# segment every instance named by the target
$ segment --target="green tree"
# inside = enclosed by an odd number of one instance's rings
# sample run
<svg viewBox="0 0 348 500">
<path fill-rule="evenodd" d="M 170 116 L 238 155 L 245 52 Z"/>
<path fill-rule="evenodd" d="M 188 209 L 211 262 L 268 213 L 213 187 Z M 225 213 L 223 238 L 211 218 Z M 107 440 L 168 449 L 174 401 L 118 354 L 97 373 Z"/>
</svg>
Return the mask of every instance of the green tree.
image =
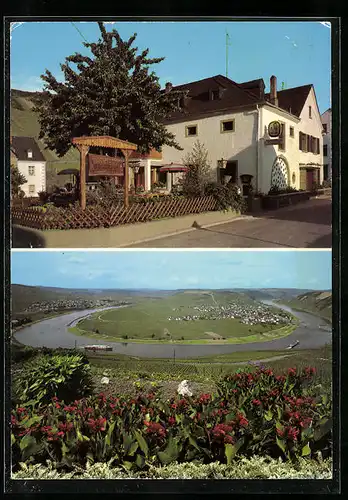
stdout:
<svg viewBox="0 0 348 500">
<path fill-rule="evenodd" d="M 150 71 L 151 65 L 161 62 L 164 58 L 148 58 L 149 48 L 137 55 L 138 48 L 131 47 L 137 35 L 135 34 L 127 41 L 123 40 L 115 29 L 107 33 L 103 23 L 98 22 L 101 36 L 96 43 L 84 43 L 85 47 L 89 48 L 92 54 L 90 57 L 77 53 L 66 58 L 65 63 L 60 65 L 66 81 L 60 83 L 48 69 L 41 77 L 45 82 L 44 90 L 41 102 L 35 108 L 38 113 L 41 130 L 40 137 L 51 150 L 62 156 L 70 149 L 72 138 L 85 135 L 109 135 L 138 144 L 140 151 L 147 152 L 152 148 L 160 150 L 163 145 L 173 146 L 177 149 L 182 149 L 175 140 L 175 135 L 169 132 L 161 121 L 172 113 L 181 109 L 181 102 L 186 92 L 173 90 L 169 92 L 162 91 L 157 77 L 154 71 Z"/>
<path fill-rule="evenodd" d="M 21 173 L 16 165 L 11 165 L 11 193 L 13 197 L 18 197 L 22 193 L 21 186 L 27 182 L 27 180 L 23 174 Z"/>
<path fill-rule="evenodd" d="M 188 169 L 183 179 L 182 184 L 184 194 L 191 196 L 200 196 L 204 195 L 206 186 L 213 181 L 213 173 L 208 158 L 208 152 L 204 145 L 198 140 L 194 143 L 192 151 L 183 158 L 183 163 Z"/>
</svg>

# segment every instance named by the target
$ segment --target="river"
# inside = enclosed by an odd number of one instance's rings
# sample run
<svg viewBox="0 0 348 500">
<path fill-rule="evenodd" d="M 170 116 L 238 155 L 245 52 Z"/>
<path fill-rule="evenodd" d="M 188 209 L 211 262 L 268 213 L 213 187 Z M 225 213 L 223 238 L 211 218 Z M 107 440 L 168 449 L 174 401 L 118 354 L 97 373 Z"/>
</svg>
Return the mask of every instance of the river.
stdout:
<svg viewBox="0 0 348 500">
<path fill-rule="evenodd" d="M 260 351 L 283 350 L 290 344 L 299 339 L 300 343 L 296 349 L 309 349 L 318 348 L 332 341 L 332 331 L 330 326 L 321 318 L 308 313 L 296 311 L 285 305 L 264 299 L 263 303 L 283 309 L 291 313 L 299 319 L 299 326 L 295 331 L 286 337 L 264 342 L 257 342 L 245 344 L 154 344 L 123 342 L 113 342 L 75 335 L 67 330 L 81 319 L 93 313 L 116 307 L 111 307 L 76 311 L 41 321 L 25 327 L 14 333 L 14 338 L 22 344 L 34 347 L 65 348 L 81 347 L 92 344 L 106 344 L 112 347 L 114 352 L 127 355 L 146 358 L 174 358 L 181 359 L 246 351 Z"/>
</svg>

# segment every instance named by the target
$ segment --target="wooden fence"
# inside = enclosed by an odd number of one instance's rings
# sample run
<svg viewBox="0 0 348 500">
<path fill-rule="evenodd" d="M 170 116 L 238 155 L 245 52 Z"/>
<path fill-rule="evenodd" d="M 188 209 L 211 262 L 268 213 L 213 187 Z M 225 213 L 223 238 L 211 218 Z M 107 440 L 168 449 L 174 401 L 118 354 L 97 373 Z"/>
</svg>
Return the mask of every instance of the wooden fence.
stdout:
<svg viewBox="0 0 348 500">
<path fill-rule="evenodd" d="M 152 220 L 218 210 L 215 198 L 211 196 L 205 196 L 196 198 L 175 198 L 158 201 L 148 201 L 145 203 L 133 203 L 126 210 L 122 204 L 110 206 L 109 208 L 102 208 L 99 206 L 88 206 L 84 211 L 79 208 L 64 207 L 56 208 L 49 208 L 45 211 L 40 207 L 22 208 L 16 207 L 12 207 L 11 214 L 13 224 L 44 230 L 61 229 L 61 230 L 74 229 L 88 229 L 102 227 L 110 227 L 127 224 L 151 221 Z"/>
</svg>

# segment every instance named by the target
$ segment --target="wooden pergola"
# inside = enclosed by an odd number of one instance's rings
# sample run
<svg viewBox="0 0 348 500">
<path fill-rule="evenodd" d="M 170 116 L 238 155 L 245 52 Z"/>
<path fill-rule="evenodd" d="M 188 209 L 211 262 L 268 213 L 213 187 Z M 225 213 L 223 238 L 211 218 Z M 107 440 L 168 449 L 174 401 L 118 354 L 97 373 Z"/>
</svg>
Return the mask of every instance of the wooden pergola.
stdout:
<svg viewBox="0 0 348 500">
<path fill-rule="evenodd" d="M 86 157 L 90 147 L 95 147 L 115 149 L 121 150 L 125 158 L 124 183 L 124 201 L 125 207 L 128 207 L 129 202 L 128 197 L 129 185 L 129 158 L 132 152 L 137 150 L 137 145 L 111 136 L 83 136 L 73 138 L 72 143 L 80 150 L 80 204 L 82 209 L 85 210 L 86 206 Z"/>
</svg>

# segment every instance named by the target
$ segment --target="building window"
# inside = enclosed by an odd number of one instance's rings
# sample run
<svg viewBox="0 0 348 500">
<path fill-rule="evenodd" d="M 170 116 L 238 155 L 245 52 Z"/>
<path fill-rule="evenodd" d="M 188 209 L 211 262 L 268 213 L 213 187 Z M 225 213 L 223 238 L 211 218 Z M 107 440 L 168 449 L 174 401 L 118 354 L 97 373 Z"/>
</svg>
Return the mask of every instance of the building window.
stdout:
<svg viewBox="0 0 348 500">
<path fill-rule="evenodd" d="M 286 128 L 285 123 L 280 122 L 281 127 L 280 134 L 279 138 L 281 141 L 278 147 L 278 150 L 281 151 L 285 151 L 285 142 L 286 138 L 285 136 L 286 132 Z"/>
<path fill-rule="evenodd" d="M 329 179 L 329 175 L 328 164 L 324 164 L 323 179 L 324 181 L 325 179 L 325 181 Z"/>
<path fill-rule="evenodd" d="M 29 158 L 33 158 L 32 150 L 28 150 L 27 153 L 27 157 Z"/>
<path fill-rule="evenodd" d="M 323 148 L 323 155 L 327 157 L 328 155 L 328 149 L 327 145 L 324 145 Z"/>
<path fill-rule="evenodd" d="M 30 175 L 32 176 L 35 175 L 35 168 L 34 166 L 29 166 L 28 169 L 29 176 Z"/>
<path fill-rule="evenodd" d="M 35 192 L 35 185 L 29 185 L 29 194 L 34 194 Z"/>
<path fill-rule="evenodd" d="M 308 136 L 305 134 L 301 132 L 299 134 L 299 149 L 304 152 L 308 152 Z"/>
<path fill-rule="evenodd" d="M 323 125 L 323 129 L 324 133 L 327 133 L 327 124 L 323 124 L 322 127 Z"/>
<path fill-rule="evenodd" d="M 312 109 L 310 105 L 309 108 L 309 118 L 312 118 Z"/>
<path fill-rule="evenodd" d="M 211 100 L 218 100 L 219 98 L 219 91 L 217 90 L 212 90 L 210 94 L 211 96 Z"/>
<path fill-rule="evenodd" d="M 186 136 L 189 137 L 193 136 L 197 136 L 197 125 L 192 125 L 190 126 L 186 126 Z"/>
<path fill-rule="evenodd" d="M 228 120 L 224 121 L 221 121 L 221 133 L 228 132 L 233 132 L 235 129 L 235 125 L 234 120 Z"/>
<path fill-rule="evenodd" d="M 290 137 L 294 137 L 294 127 L 291 127 L 290 125 L 289 133 Z"/>
</svg>

